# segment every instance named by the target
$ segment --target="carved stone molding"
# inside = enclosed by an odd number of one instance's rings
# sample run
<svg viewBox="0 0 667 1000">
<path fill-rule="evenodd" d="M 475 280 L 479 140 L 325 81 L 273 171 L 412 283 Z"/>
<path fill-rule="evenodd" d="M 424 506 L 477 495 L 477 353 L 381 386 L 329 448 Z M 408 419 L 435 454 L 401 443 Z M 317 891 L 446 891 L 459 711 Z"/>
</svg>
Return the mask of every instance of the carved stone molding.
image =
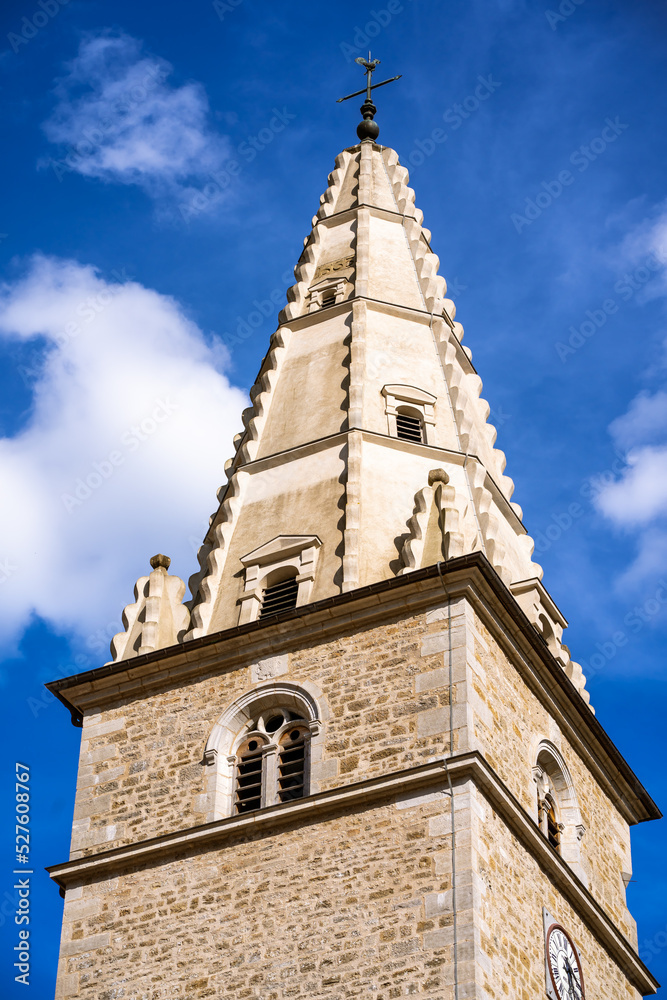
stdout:
<svg viewBox="0 0 667 1000">
<path fill-rule="evenodd" d="M 353 266 L 355 259 L 355 252 L 319 266 L 316 270 L 314 276 L 314 282 L 328 275 L 333 274 L 339 271 L 347 269 Z"/>
</svg>

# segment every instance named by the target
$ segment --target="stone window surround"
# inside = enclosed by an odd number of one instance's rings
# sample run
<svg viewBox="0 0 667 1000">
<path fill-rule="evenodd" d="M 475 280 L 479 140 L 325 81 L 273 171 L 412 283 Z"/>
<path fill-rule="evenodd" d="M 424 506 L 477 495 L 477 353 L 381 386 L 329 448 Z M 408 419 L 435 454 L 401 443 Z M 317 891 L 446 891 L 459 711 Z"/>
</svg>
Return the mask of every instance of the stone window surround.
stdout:
<svg viewBox="0 0 667 1000">
<path fill-rule="evenodd" d="M 281 582 L 277 578 L 281 571 L 284 576 L 288 576 L 287 570 L 295 568 L 298 587 L 296 606 L 307 605 L 310 601 L 321 541 L 315 534 L 306 536 L 278 536 L 244 556 L 240 560 L 245 569 L 245 588 L 238 601 L 240 605 L 239 626 L 257 620 L 260 614 L 263 591 L 269 583 Z"/>
<path fill-rule="evenodd" d="M 345 295 L 345 287 L 347 283 L 347 278 L 335 276 L 320 284 L 318 288 L 312 288 L 309 293 L 310 297 L 309 310 L 310 314 L 322 308 L 324 299 L 333 291 L 335 299 L 334 304 L 337 304 L 343 300 Z"/>
<path fill-rule="evenodd" d="M 250 734 L 257 716 L 269 710 L 288 710 L 300 715 L 310 732 L 306 758 L 307 794 L 319 792 L 319 782 L 313 778 L 313 763 L 321 761 L 324 747 L 323 712 L 315 695 L 317 689 L 306 681 L 302 686 L 289 682 L 275 681 L 246 692 L 234 701 L 219 718 L 212 731 L 203 754 L 202 762 L 206 767 L 205 814 L 207 823 L 234 815 L 234 788 L 236 777 L 237 749 Z M 271 777 L 267 770 L 275 769 L 279 752 L 278 739 L 286 728 L 281 726 L 277 734 L 268 734 L 268 741 L 264 750 L 263 777 L 270 785 Z M 272 801 L 264 801 L 267 807 L 276 803 Z"/>
<path fill-rule="evenodd" d="M 385 399 L 385 412 L 387 416 L 389 435 L 397 438 L 397 423 L 396 418 L 399 411 L 403 411 L 412 415 L 419 417 L 422 423 L 424 439 L 424 444 L 435 445 L 435 414 L 434 410 L 437 397 L 426 391 L 410 385 L 394 384 L 384 385 L 381 391 Z"/>
<path fill-rule="evenodd" d="M 553 803 L 561 835 L 560 846 L 560 854 L 586 886 L 589 879 L 582 864 L 581 853 L 581 842 L 586 830 L 582 820 L 574 786 L 569 770 L 560 752 L 552 742 L 543 739 L 539 745 L 532 771 L 532 777 L 537 789 L 535 820 L 546 837 L 544 805 L 549 802 Z"/>
</svg>

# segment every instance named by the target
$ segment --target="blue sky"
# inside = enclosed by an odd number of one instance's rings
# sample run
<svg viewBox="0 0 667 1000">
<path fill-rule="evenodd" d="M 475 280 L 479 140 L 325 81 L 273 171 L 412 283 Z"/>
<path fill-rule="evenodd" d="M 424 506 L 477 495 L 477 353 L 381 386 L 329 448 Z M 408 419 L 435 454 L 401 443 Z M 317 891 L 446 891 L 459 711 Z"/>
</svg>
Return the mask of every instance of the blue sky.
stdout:
<svg viewBox="0 0 667 1000">
<path fill-rule="evenodd" d="M 335 155 L 356 140 L 357 102 L 334 103 L 364 82 L 353 59 L 371 44 L 384 76 L 404 75 L 377 95 L 382 142 L 394 147 L 408 168 L 488 399 L 547 587 L 571 623 L 565 639 L 585 671 L 598 717 L 659 804 L 667 802 L 664 755 L 667 540 L 667 263 L 666 104 L 667 8 L 662 2 L 418 0 L 330 5 L 237 0 L 183 4 L 97 0 L 6 0 L 0 39 L 3 133 L 0 285 L 0 649 L 3 655 L 2 802 L 10 834 L 14 762 L 31 766 L 34 871 L 67 856 L 79 737 L 63 708 L 44 694 L 43 681 L 102 664 L 135 581 L 158 550 L 170 554 L 174 572 L 189 577 L 251 385 Z M 663 828 L 655 823 L 636 828 L 630 905 L 639 923 L 640 950 L 657 976 L 667 982 L 667 926 Z M 34 876 L 34 995 L 52 996 L 62 902 L 46 877 Z M 3 992 L 11 976 L 11 880 L 6 863 L 0 893 Z"/>
</svg>

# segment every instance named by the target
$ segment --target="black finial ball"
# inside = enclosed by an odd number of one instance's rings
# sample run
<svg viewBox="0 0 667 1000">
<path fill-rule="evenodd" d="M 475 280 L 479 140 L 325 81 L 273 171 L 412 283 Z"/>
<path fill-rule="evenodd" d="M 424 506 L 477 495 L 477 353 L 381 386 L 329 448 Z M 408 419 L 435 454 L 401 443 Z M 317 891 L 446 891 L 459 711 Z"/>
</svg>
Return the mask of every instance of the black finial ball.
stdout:
<svg viewBox="0 0 667 1000">
<path fill-rule="evenodd" d="M 380 129 L 378 123 L 373 120 L 367 119 L 360 122 L 357 128 L 357 134 L 360 140 L 370 139 L 374 141 L 378 138 Z"/>
</svg>

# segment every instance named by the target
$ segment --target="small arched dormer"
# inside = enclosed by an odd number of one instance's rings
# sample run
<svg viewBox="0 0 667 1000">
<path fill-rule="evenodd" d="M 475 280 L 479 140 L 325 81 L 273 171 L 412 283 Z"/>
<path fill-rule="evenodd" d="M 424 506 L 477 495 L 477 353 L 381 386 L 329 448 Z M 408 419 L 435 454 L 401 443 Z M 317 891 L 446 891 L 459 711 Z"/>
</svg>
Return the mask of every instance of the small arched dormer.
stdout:
<svg viewBox="0 0 667 1000">
<path fill-rule="evenodd" d="M 587 885 L 587 878 L 581 862 L 580 844 L 585 831 L 573 781 L 564 759 L 554 744 L 544 739 L 539 745 L 533 770 L 533 778 L 536 788 L 535 818 L 542 832 L 550 844 L 573 869 L 582 881 Z"/>
<path fill-rule="evenodd" d="M 207 822 L 289 802 L 317 791 L 317 783 L 312 780 L 312 762 L 321 758 L 323 743 L 322 712 L 311 685 L 298 686 L 288 682 L 276 681 L 247 692 L 233 702 L 220 717 L 212 731 L 203 756 L 203 762 L 207 768 Z"/>
<path fill-rule="evenodd" d="M 315 535 L 279 535 L 240 558 L 245 572 L 245 586 L 239 600 L 240 606 L 239 625 L 308 604 L 311 598 L 321 540 Z"/>
<path fill-rule="evenodd" d="M 385 409 L 389 434 L 394 437 L 417 444 L 435 444 L 435 410 L 436 396 L 415 386 L 395 384 L 383 386 L 382 394 L 385 398 Z"/>
</svg>

